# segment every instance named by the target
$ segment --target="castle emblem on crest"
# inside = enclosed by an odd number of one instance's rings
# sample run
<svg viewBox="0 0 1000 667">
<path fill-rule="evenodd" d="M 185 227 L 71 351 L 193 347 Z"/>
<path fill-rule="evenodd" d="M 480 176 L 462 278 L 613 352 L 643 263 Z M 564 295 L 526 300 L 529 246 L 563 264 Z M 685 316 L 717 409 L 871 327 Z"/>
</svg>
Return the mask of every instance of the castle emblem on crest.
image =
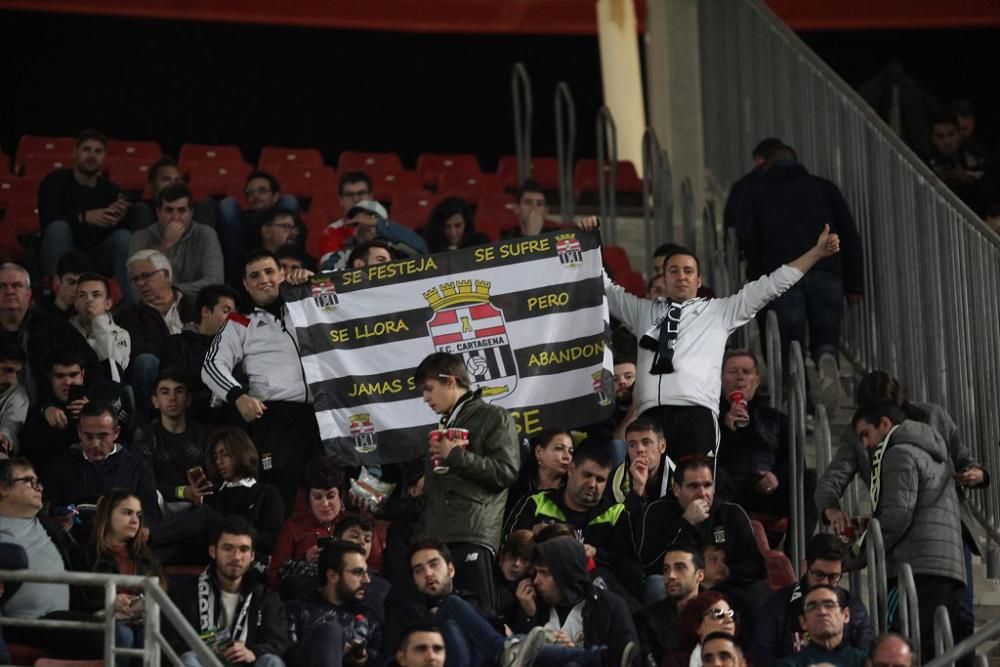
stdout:
<svg viewBox="0 0 1000 667">
<path fill-rule="evenodd" d="M 434 312 L 427 323 L 429 335 L 436 350 L 461 356 L 473 383 L 483 390 L 483 397 L 494 400 L 511 394 L 517 386 L 517 368 L 506 328 L 503 312 L 491 303 L 489 290 L 491 285 L 488 281 L 456 280 L 426 291 L 423 295 Z"/>
<path fill-rule="evenodd" d="M 557 255 L 561 264 L 568 268 L 575 269 L 582 265 L 583 261 L 583 252 L 579 241 L 574 233 L 564 233 L 556 235 L 556 245 Z"/>
</svg>

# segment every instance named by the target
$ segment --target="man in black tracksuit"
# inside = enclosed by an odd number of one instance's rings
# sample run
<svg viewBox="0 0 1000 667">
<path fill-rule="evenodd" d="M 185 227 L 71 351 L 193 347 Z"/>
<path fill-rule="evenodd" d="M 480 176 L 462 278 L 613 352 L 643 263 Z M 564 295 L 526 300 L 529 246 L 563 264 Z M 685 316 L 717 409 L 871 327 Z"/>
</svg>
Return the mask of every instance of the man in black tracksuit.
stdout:
<svg viewBox="0 0 1000 667">
<path fill-rule="evenodd" d="M 587 570 L 587 558 L 582 545 L 571 537 L 559 537 L 535 545 L 535 576 L 533 582 L 534 601 L 522 604 L 515 623 L 514 632 L 528 632 L 532 627 L 543 626 L 555 635 L 557 644 L 566 649 L 562 656 L 548 646 L 534 663 L 537 667 L 544 667 L 572 662 L 584 665 L 622 665 L 622 655 L 630 643 L 638 644 L 638 636 L 630 613 L 624 599 L 591 583 Z M 584 654 L 579 648 L 588 649 Z"/>
<path fill-rule="evenodd" d="M 749 517 L 739 505 L 716 500 L 714 490 L 714 481 L 711 466 L 705 459 L 693 457 L 678 461 L 672 494 L 650 505 L 643 520 L 642 537 L 639 548 L 640 564 L 648 574 L 659 574 L 664 554 L 672 544 L 685 543 L 703 546 L 712 545 L 724 549 L 729 573 L 725 581 L 733 586 L 746 586 L 766 579 L 765 562 L 756 545 Z"/>
</svg>

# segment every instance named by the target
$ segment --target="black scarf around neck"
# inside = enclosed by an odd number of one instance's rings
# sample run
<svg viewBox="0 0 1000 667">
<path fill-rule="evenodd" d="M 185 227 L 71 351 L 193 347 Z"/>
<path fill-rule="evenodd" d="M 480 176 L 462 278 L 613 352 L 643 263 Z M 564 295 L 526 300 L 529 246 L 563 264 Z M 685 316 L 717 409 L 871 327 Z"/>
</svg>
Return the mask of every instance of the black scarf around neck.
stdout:
<svg viewBox="0 0 1000 667">
<path fill-rule="evenodd" d="M 655 375 L 669 374 L 674 372 L 673 358 L 682 310 L 682 302 L 667 300 L 667 311 L 659 321 L 654 323 L 652 327 L 642 336 L 639 342 L 640 347 L 654 352 L 653 360 L 649 372 Z M 658 329 L 657 336 L 652 335 Z"/>
</svg>

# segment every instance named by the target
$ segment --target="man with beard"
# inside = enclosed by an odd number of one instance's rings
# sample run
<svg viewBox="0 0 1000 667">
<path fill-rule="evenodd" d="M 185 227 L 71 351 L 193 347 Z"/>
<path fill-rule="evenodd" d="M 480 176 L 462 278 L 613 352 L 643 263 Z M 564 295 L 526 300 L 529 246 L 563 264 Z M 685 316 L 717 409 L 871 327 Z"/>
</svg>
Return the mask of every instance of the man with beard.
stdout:
<svg viewBox="0 0 1000 667">
<path fill-rule="evenodd" d="M 366 601 L 367 587 L 371 579 L 363 546 L 340 540 L 321 551 L 318 565 L 321 587 L 315 599 L 290 603 L 287 610 L 290 642 L 294 645 L 288 656 L 293 664 L 303 667 L 340 667 L 344 665 L 378 664 L 378 655 L 381 645 L 381 628 Z"/>
<path fill-rule="evenodd" d="M 127 284 L 126 263 L 131 235 L 125 222 L 130 207 L 118 186 L 102 175 L 106 153 L 107 139 L 99 130 L 86 129 L 77 136 L 73 167 L 54 170 L 43 179 L 38 189 L 38 214 L 42 232 L 41 267 L 44 276 L 49 277 L 56 275 L 58 261 L 66 252 L 77 248 L 86 252 L 94 263 L 94 268 L 104 275 L 113 275 L 122 287 Z"/>
<path fill-rule="evenodd" d="M 664 656 L 678 647 L 680 636 L 679 621 L 680 615 L 687 603 L 699 594 L 699 586 L 704 577 L 704 562 L 702 554 L 698 549 L 688 545 L 677 545 L 666 552 L 662 564 L 663 577 L 657 577 L 663 581 L 666 598 L 643 607 L 633 616 L 640 641 L 642 655 L 651 657 L 657 665 L 662 663 Z"/>
<path fill-rule="evenodd" d="M 300 360 L 294 327 L 286 325 L 289 315 L 278 288 L 287 279 L 273 254 L 263 249 L 249 254 L 244 265 L 243 283 L 249 296 L 251 310 L 247 313 L 231 313 L 212 343 L 205 358 L 201 373 L 202 379 L 218 398 L 235 406 L 243 420 L 249 424 L 249 430 L 260 456 L 263 480 L 278 487 L 287 507 L 293 506 L 304 466 L 319 446 L 319 434 L 309 389 Z M 241 364 L 248 384 L 239 383 L 232 373 Z"/>
<path fill-rule="evenodd" d="M 865 663 L 866 653 L 850 645 L 844 638 L 844 627 L 850 619 L 850 608 L 844 603 L 843 592 L 826 584 L 812 587 L 805 595 L 803 602 L 803 612 L 800 618 L 801 625 L 806 628 L 810 644 L 801 652 L 778 663 L 781 667 L 803 667 L 825 663 L 845 667 L 862 667 Z"/>
<path fill-rule="evenodd" d="M 544 632 L 532 633 L 526 638 L 514 637 L 506 639 L 476 608 L 467 593 L 455 589 L 453 581 L 455 569 L 451 552 L 445 544 L 438 540 L 417 540 L 411 547 L 410 563 L 416 592 L 393 587 L 386 602 L 385 647 L 398 646 L 405 627 L 415 623 L 431 623 L 442 629 L 448 654 L 453 656 L 457 663 L 481 667 L 498 664 L 513 667 L 529 666 L 544 642 Z"/>
<path fill-rule="evenodd" d="M 507 523 L 505 536 L 518 529 L 528 529 L 537 532 L 546 525 L 563 522 L 574 529 L 587 554 L 597 565 L 608 569 L 630 592 L 638 590 L 641 577 L 636 561 L 630 513 L 625 504 L 616 502 L 604 494 L 611 470 L 609 457 L 604 448 L 594 443 L 586 442 L 575 450 L 565 486 L 559 489 L 549 489 L 527 497 L 516 507 Z"/>
<path fill-rule="evenodd" d="M 231 516 L 225 518 L 209 546 L 210 565 L 200 576 L 172 587 L 171 596 L 185 618 L 206 641 L 211 644 L 225 664 L 252 665 L 256 667 L 285 667 L 281 658 L 288 646 L 285 612 L 281 602 L 276 594 L 267 590 L 248 573 L 255 557 L 254 550 L 256 531 L 250 523 L 242 517 Z M 185 667 L 201 667 L 203 663 L 176 635 L 171 638 L 171 644 L 176 651 L 186 651 L 179 656 Z"/>
</svg>

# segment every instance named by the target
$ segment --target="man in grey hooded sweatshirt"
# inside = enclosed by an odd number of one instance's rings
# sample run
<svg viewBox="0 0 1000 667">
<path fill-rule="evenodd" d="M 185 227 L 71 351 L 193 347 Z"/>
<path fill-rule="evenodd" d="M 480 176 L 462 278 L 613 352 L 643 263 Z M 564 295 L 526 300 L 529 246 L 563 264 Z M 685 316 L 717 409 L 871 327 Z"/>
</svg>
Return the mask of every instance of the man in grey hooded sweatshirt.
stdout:
<svg viewBox="0 0 1000 667">
<path fill-rule="evenodd" d="M 896 589 L 899 564 L 910 563 L 920 597 L 920 623 L 922 656 L 934 655 L 933 613 L 940 604 L 946 607 L 951 618 L 957 617 L 960 597 L 966 583 L 961 530 L 961 512 L 954 480 L 955 471 L 945 443 L 936 430 L 924 423 L 906 419 L 896 402 L 886 401 L 859 410 L 853 420 L 854 428 L 871 457 L 872 467 L 870 489 L 874 518 L 879 520 L 884 541 L 891 600 L 901 592 Z"/>
</svg>

